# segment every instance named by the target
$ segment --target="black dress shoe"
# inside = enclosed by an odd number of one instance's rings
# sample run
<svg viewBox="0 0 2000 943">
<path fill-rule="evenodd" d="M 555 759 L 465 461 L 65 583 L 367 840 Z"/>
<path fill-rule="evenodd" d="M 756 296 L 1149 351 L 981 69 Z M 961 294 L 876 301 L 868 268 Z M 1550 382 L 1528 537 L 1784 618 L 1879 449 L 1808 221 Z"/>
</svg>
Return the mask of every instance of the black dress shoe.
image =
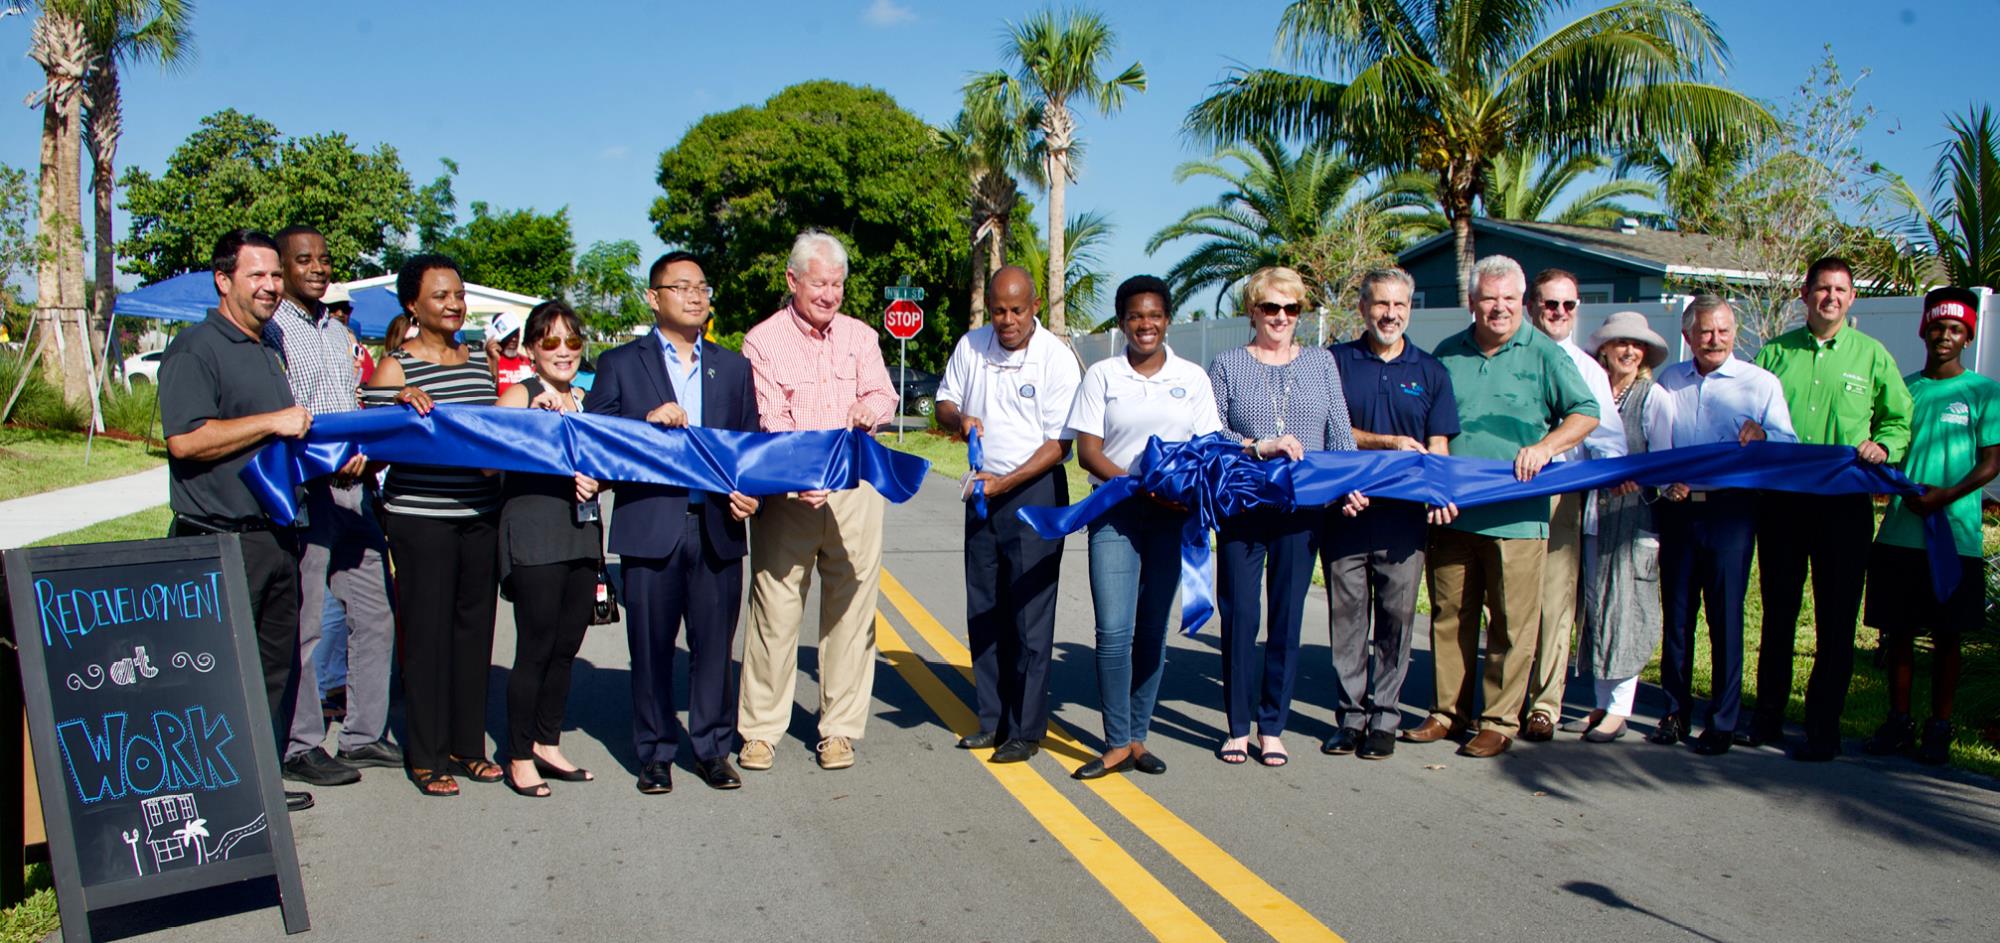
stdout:
<svg viewBox="0 0 2000 943">
<path fill-rule="evenodd" d="M 1686 721 L 1679 715 L 1671 713 L 1663 717 L 1654 733 L 1648 736 L 1648 742 L 1663 745 L 1675 745 L 1687 737 Z"/>
<path fill-rule="evenodd" d="M 956 749 L 984 749 L 994 747 L 999 741 L 996 731 L 981 731 L 961 738 L 955 744 Z"/>
<path fill-rule="evenodd" d="M 368 767 L 401 769 L 405 764 L 403 752 L 385 741 L 378 741 L 352 749 L 343 749 L 338 752 L 337 759 L 342 763 L 350 767 Z"/>
<path fill-rule="evenodd" d="M 1091 780 L 1101 778 L 1113 772 L 1123 773 L 1135 768 L 1135 760 L 1129 755 L 1124 759 L 1114 766 L 1106 767 L 1100 758 L 1092 760 L 1082 765 L 1072 773 L 1072 778 L 1079 780 Z"/>
<path fill-rule="evenodd" d="M 1139 772 L 1151 775 L 1160 775 L 1165 773 L 1168 768 L 1167 764 L 1155 754 L 1149 752 L 1138 756 L 1132 760 L 1133 767 Z"/>
<path fill-rule="evenodd" d="M 285 760 L 282 766 L 282 775 L 284 779 L 316 786 L 329 787 L 355 783 L 360 781 L 361 775 L 357 770 L 336 760 L 321 747 L 316 747 L 311 750 Z"/>
<path fill-rule="evenodd" d="M 714 759 L 697 759 L 693 765 L 697 774 L 709 787 L 720 790 L 731 790 L 740 788 L 742 784 L 740 776 L 733 768 L 725 757 L 718 757 Z"/>
<path fill-rule="evenodd" d="M 1345 755 L 1355 753 L 1363 743 L 1364 735 L 1360 729 L 1342 727 L 1322 745 L 1321 752 L 1330 755 Z"/>
<path fill-rule="evenodd" d="M 642 794 L 653 795 L 666 794 L 672 791 L 671 763 L 661 762 L 649 762 L 643 764 L 637 780 L 637 788 Z"/>
<path fill-rule="evenodd" d="M 1739 745 L 1753 747 L 1781 744 L 1784 739 L 1783 720 L 1754 714 L 1747 729 L 1741 728 L 1734 734 L 1734 742 Z"/>
<path fill-rule="evenodd" d="M 310 792 L 302 791 L 288 791 L 284 793 L 286 806 L 288 813 L 295 813 L 314 808 L 315 800 Z"/>
<path fill-rule="evenodd" d="M 1007 740 L 996 749 L 988 760 L 992 763 L 1010 763 L 1023 762 L 1029 759 L 1039 751 L 1039 744 L 1034 741 L 1016 738 Z"/>
<path fill-rule="evenodd" d="M 1717 756 L 1727 753 L 1733 745 L 1733 734 L 1711 730 L 1703 733 L 1695 740 L 1691 747 L 1692 752 L 1700 755 L 1711 756 Z"/>
<path fill-rule="evenodd" d="M 1841 754 L 1841 747 L 1838 741 L 1826 742 L 1818 742 L 1808 741 L 1792 750 L 1789 755 L 1794 761 L 1819 763 L 1831 761 Z"/>
<path fill-rule="evenodd" d="M 1396 740 L 1396 732 L 1383 730 L 1370 730 L 1356 753 L 1360 758 L 1374 760 L 1384 759 L 1393 754 Z"/>
<path fill-rule="evenodd" d="M 1878 756 L 1892 755 L 1913 750 L 1917 742 L 1917 729 L 1915 721 L 1909 714 L 1891 712 L 1874 734 L 1863 742 L 1862 748 L 1865 753 Z"/>
</svg>

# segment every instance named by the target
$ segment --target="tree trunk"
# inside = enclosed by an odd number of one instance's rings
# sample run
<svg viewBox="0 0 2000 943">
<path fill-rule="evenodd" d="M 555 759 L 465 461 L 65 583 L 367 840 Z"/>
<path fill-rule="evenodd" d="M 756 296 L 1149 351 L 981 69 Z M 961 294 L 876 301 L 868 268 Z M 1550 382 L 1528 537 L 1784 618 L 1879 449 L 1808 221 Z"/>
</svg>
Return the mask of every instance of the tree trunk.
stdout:
<svg viewBox="0 0 2000 943">
<path fill-rule="evenodd" d="M 37 264 L 37 330 L 50 332 L 46 368 L 52 382 L 59 384 L 65 398 L 75 403 L 88 397 L 91 357 L 84 287 L 81 234 L 80 125 L 82 81 L 86 71 L 88 47 L 81 24 L 45 9 L 36 24 L 30 55 L 44 68 L 47 83 L 42 93 L 44 112 L 40 159 L 38 223 L 41 252 Z"/>
<path fill-rule="evenodd" d="M 996 273 L 1006 265 L 1006 244 L 1011 232 L 1011 208 L 1008 213 L 997 218 L 995 227 L 989 238 L 988 247 L 988 273 Z"/>
<path fill-rule="evenodd" d="M 1066 337 L 1065 294 L 1066 269 L 1065 256 L 1065 187 L 1068 163 L 1066 150 L 1052 150 L 1048 159 L 1049 195 L 1049 212 L 1048 255 L 1046 263 L 1048 283 L 1048 327 L 1059 337 Z"/>
<path fill-rule="evenodd" d="M 115 295 L 115 259 L 112 209 L 115 189 L 115 156 L 122 132 L 121 100 L 115 58 L 109 58 L 91 75 L 88 86 L 88 115 L 93 176 L 95 282 L 91 326 L 91 350 L 105 352 L 106 333 L 112 329 L 111 316 Z M 118 365 L 110 362 L 99 366 L 102 376 L 109 377 Z"/>
<path fill-rule="evenodd" d="M 972 233 L 973 237 L 969 262 L 970 277 L 969 322 L 968 329 L 975 329 L 984 325 L 987 315 L 985 300 L 985 284 L 992 272 L 982 272 L 984 260 L 982 254 L 981 225 L 975 220 Z M 986 238 L 991 238 L 990 232 Z"/>
<path fill-rule="evenodd" d="M 1460 306 L 1469 308 L 1469 296 L 1474 265 L 1474 236 L 1471 226 L 1471 213 L 1467 210 L 1461 209 L 1453 214 L 1450 221 L 1454 239 L 1454 245 L 1457 267 L 1458 297 Z"/>
</svg>

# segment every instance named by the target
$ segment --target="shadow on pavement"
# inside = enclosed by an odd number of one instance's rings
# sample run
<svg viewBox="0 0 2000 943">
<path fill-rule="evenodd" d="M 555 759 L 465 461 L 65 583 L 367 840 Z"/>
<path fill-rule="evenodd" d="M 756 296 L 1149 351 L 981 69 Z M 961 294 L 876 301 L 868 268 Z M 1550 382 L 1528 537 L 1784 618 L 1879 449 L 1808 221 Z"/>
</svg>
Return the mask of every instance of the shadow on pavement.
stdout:
<svg viewBox="0 0 2000 943">
<path fill-rule="evenodd" d="M 1629 911 L 1651 917 L 1699 939 L 1720 943 L 1719 939 L 1628 900 L 1610 887 L 1593 882 L 1571 881 L 1562 885 L 1563 889 L 1612 909 Z"/>
</svg>

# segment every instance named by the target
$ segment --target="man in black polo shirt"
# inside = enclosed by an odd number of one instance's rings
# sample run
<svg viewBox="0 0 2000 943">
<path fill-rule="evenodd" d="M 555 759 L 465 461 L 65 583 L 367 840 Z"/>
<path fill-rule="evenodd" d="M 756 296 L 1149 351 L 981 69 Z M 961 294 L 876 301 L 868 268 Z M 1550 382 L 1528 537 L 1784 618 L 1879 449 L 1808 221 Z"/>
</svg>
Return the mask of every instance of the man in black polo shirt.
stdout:
<svg viewBox="0 0 2000 943">
<path fill-rule="evenodd" d="M 242 557 L 278 750 L 282 750 L 298 685 L 298 560 L 294 534 L 275 527 L 239 475 L 254 453 L 273 436 L 300 437 L 311 427 L 311 412 L 295 404 L 282 364 L 260 341 L 261 331 L 275 311 L 283 284 L 277 244 L 266 234 L 238 229 L 219 238 L 212 257 L 219 302 L 204 321 L 184 331 L 167 347 L 159 371 L 160 412 L 169 454 L 170 500 L 176 537 L 228 532 L 240 533 Z M 288 808 L 297 812 L 313 805 L 309 792 L 286 792 Z"/>
<path fill-rule="evenodd" d="M 1324 753 L 1378 759 L 1391 755 L 1400 724 L 1400 696 L 1411 649 L 1417 590 L 1424 573 L 1428 523 L 1447 524 L 1457 515 L 1456 507 L 1426 508 L 1410 502 L 1380 499 L 1351 520 L 1329 511 L 1320 546 L 1330 604 L 1332 658 L 1340 688 L 1336 732 L 1322 748 Z M 1404 339 L 1415 282 L 1402 268 L 1367 272 L 1360 287 L 1360 309 L 1367 330 L 1354 341 L 1333 346 L 1357 445 L 1363 449 L 1403 450 L 1447 454 L 1448 439 L 1461 431 L 1449 373 L 1437 359 Z"/>
</svg>

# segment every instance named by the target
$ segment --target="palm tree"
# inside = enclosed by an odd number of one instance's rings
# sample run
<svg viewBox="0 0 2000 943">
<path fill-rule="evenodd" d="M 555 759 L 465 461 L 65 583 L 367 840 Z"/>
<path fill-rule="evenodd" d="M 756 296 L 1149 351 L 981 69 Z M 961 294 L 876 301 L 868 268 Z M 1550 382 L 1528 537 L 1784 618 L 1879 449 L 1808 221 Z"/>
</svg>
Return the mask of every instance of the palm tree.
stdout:
<svg viewBox="0 0 2000 943">
<path fill-rule="evenodd" d="M 1650 182 L 1614 177 L 1589 186 L 1556 209 L 1559 199 L 1586 175 L 1610 168 L 1610 159 L 1592 154 L 1577 154 L 1561 160 L 1545 160 L 1531 150 L 1505 152 L 1494 157 L 1481 201 L 1485 216 L 1495 219 L 1553 223 L 1595 227 L 1613 227 L 1624 217 L 1637 217 L 1642 212 L 1619 201 L 1632 198 L 1659 199 L 1659 189 Z"/>
<path fill-rule="evenodd" d="M 1066 259 L 1065 187 L 1077 174 L 1072 155 L 1077 145 L 1077 116 L 1070 103 L 1079 98 L 1096 106 L 1107 117 L 1121 107 L 1126 90 L 1144 92 L 1147 76 L 1138 61 L 1106 80 L 1100 74 L 1115 45 L 1114 33 L 1098 13 L 1070 9 L 1059 18 L 1053 10 L 1044 10 L 1009 28 L 1002 52 L 1016 66 L 1013 77 L 998 71 L 975 77 L 972 84 L 983 95 L 1005 94 L 1023 98 L 1040 112 L 1039 140 L 1049 195 L 1049 258 Z M 1048 283 L 1048 326 L 1059 335 L 1066 333 L 1066 285 L 1052 274 Z M 1066 267 L 1057 263 L 1050 271 L 1060 272 Z"/>
<path fill-rule="evenodd" d="M 1067 220 L 1066 231 L 1070 237 L 1069 250 L 1061 283 L 1076 312 L 1084 322 L 1093 324 L 1092 331 L 1103 330 L 1110 321 L 1099 321 L 1096 315 L 1105 298 L 1111 275 L 1103 267 L 1101 252 L 1116 229 L 1105 215 L 1094 212 L 1083 212 Z M 1038 284 L 1049 283 L 1051 270 L 1050 260 L 1053 256 L 1048 245 L 1031 223 L 1013 229 L 1010 253 Z"/>
<path fill-rule="evenodd" d="M 1712 218 L 1723 198 L 1744 174 L 1752 152 L 1748 140 L 1706 141 L 1680 147 L 1663 141 L 1643 142 L 1619 155 L 1613 167 L 1613 175 L 1623 177 L 1641 175 L 1651 180 L 1659 189 L 1659 199 L 1664 209 L 1662 213 L 1640 215 L 1656 227 L 1695 232 L 1706 232 L 1713 223 Z"/>
<path fill-rule="evenodd" d="M 210 833 L 205 827 L 205 819 L 195 818 L 186 821 L 184 825 L 171 833 L 171 837 L 178 839 L 183 848 L 190 845 L 194 847 L 197 864 L 205 864 L 207 860 L 207 853 L 200 840 L 209 837 Z"/>
<path fill-rule="evenodd" d="M 45 369 L 52 381 L 61 385 L 65 398 L 75 401 L 88 393 L 90 373 L 82 265 L 80 184 L 80 111 L 91 55 L 86 28 L 87 0 L 44 0 L 32 30 L 28 56 L 43 69 L 43 86 L 29 97 L 30 108 L 38 104 L 44 109 L 38 187 L 37 342 L 46 355 Z"/>
<path fill-rule="evenodd" d="M 1390 167 L 1422 170 L 1434 178 L 1455 239 L 1461 301 L 1467 292 L 1474 251 L 1470 222 L 1497 154 L 1529 146 L 1556 157 L 1623 150 L 1645 140 L 1729 139 L 1776 127 L 1768 111 L 1747 96 L 1700 80 L 1706 71 L 1724 67 L 1728 51 L 1713 22 L 1689 0 L 1620 0 L 1552 30 L 1544 30 L 1564 0 L 1294 0 L 1281 16 L 1278 39 L 1295 63 L 1329 68 L 1343 80 L 1272 69 L 1238 70 L 1188 113 L 1188 130 L 1221 142 L 1262 131 L 1347 142 L 1356 153 Z"/>
<path fill-rule="evenodd" d="M 1005 88 L 975 81 L 964 88 L 964 104 L 950 127 L 937 132 L 941 144 L 966 175 L 971 248 L 970 327 L 983 326 L 986 316 L 984 289 L 985 278 L 1005 265 L 1005 251 L 1013 213 L 1021 198 L 1017 174 L 1040 186 L 1045 183 L 1034 138 L 1041 113 Z"/>
<path fill-rule="evenodd" d="M 1399 242 L 1396 226 L 1422 226 L 1421 216 L 1392 212 L 1401 207 L 1424 207 L 1428 194 L 1423 179 L 1391 176 L 1362 193 L 1369 169 L 1337 148 L 1310 146 L 1294 156 L 1274 137 L 1264 133 L 1245 143 L 1225 147 L 1207 159 L 1183 163 L 1174 171 L 1177 184 L 1198 177 L 1213 177 L 1228 187 L 1213 203 L 1194 208 L 1153 235 L 1145 247 L 1148 254 L 1181 239 L 1204 239 L 1165 276 L 1180 298 L 1214 285 L 1218 312 L 1230 287 L 1262 267 L 1280 265 L 1297 267 L 1331 233 L 1367 230 L 1382 236 L 1381 254 L 1390 254 Z M 1359 216 L 1377 216 L 1390 225 L 1362 225 Z"/>
<path fill-rule="evenodd" d="M 1948 119 L 1952 137 L 1944 143 L 1933 173 L 1931 192 L 1936 208 L 1928 208 L 1906 181 L 1894 179 L 1892 193 L 1908 212 L 1903 226 L 1928 238 L 1930 249 L 1918 253 L 1926 263 L 1933 258 L 1941 261 L 1950 285 L 2000 287 L 2000 125 L 1991 109 L 1982 104 L 1963 116 Z"/>
<path fill-rule="evenodd" d="M 112 216 L 116 152 L 122 132 L 122 111 L 119 72 L 121 65 L 154 59 L 168 68 L 185 62 L 192 52 L 192 4 L 184 0 L 97 0 L 84 5 L 88 15 L 84 24 L 92 55 L 85 87 L 83 138 L 92 160 L 91 188 L 94 195 L 95 321 L 108 331 L 114 295 L 114 241 Z"/>
</svg>

